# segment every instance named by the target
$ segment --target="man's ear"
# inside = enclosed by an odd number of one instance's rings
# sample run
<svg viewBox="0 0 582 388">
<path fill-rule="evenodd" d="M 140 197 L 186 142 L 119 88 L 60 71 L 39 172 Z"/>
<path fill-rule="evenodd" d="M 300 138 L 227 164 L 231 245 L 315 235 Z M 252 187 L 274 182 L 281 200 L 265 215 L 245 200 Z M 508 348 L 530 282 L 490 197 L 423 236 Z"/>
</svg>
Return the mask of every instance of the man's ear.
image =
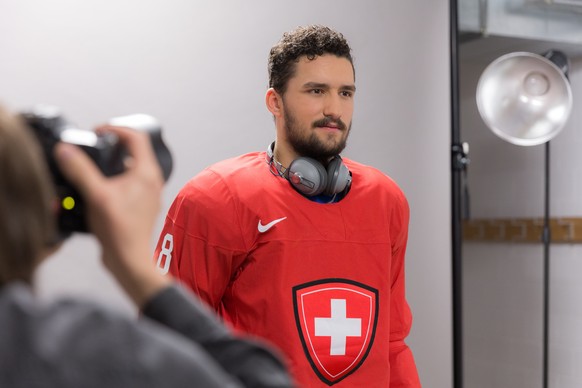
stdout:
<svg viewBox="0 0 582 388">
<path fill-rule="evenodd" d="M 266 93 L 265 100 L 267 108 L 273 115 L 273 116 L 277 117 L 281 116 L 282 112 L 282 96 L 272 88 L 269 88 Z"/>
</svg>

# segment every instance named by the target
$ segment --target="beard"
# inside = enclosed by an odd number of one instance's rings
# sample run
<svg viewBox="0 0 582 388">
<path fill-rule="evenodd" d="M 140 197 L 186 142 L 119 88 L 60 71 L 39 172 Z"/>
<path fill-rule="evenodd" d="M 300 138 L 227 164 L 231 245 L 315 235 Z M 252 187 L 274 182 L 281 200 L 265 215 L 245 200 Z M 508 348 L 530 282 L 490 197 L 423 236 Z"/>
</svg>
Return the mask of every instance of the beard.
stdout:
<svg viewBox="0 0 582 388">
<path fill-rule="evenodd" d="M 293 115 L 284 106 L 283 111 L 285 122 L 285 129 L 288 141 L 297 154 L 319 160 L 326 160 L 341 153 L 345 149 L 349 133 L 351 129 L 351 121 L 348 126 L 340 119 L 333 119 L 329 117 L 325 117 L 312 123 L 310 129 L 302 128 Z M 313 129 L 327 125 L 331 122 L 335 122 L 344 135 L 338 138 L 336 133 L 330 133 L 322 140 Z"/>
</svg>

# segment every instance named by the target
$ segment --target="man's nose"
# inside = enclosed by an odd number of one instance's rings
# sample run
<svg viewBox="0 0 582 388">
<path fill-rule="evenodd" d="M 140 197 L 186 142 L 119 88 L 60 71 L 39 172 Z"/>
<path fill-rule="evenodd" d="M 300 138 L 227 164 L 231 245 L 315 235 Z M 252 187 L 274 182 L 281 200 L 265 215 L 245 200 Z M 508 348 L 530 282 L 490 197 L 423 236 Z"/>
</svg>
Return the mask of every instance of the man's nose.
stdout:
<svg viewBox="0 0 582 388">
<path fill-rule="evenodd" d="M 326 98 L 323 114 L 328 117 L 335 119 L 339 119 L 342 114 L 342 106 L 340 96 L 329 94 Z"/>
</svg>

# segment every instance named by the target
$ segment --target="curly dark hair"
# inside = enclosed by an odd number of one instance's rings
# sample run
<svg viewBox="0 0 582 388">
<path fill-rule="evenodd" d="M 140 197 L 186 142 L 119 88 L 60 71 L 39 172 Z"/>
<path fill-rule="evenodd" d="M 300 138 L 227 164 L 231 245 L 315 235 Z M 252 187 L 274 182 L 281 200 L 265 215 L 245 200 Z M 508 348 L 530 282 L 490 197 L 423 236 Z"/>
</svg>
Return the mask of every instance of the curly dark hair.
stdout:
<svg viewBox="0 0 582 388">
<path fill-rule="evenodd" d="M 312 25 L 304 27 L 299 27 L 292 31 L 284 33 L 280 41 L 270 49 L 268 64 L 269 86 L 275 89 L 279 94 L 284 94 L 286 90 L 288 80 L 294 75 L 296 65 L 300 57 L 306 56 L 310 60 L 325 54 L 331 54 L 348 59 L 353 66 L 353 59 L 351 55 L 351 49 L 347 41 L 341 33 L 335 31 L 328 27 L 317 25 Z"/>
</svg>

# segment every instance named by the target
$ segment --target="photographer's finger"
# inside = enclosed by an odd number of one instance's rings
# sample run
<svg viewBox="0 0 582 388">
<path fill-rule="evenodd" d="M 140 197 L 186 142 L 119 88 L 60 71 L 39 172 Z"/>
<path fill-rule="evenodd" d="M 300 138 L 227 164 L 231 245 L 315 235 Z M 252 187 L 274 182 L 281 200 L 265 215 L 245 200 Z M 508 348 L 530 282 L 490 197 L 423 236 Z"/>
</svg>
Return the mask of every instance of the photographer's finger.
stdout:
<svg viewBox="0 0 582 388">
<path fill-rule="evenodd" d="M 147 176 L 154 176 L 158 179 L 163 179 L 162 170 L 156 158 L 151 142 L 150 137 L 145 133 L 130 128 L 105 125 L 96 129 L 100 133 L 109 132 L 115 134 L 124 145 L 132 159 L 131 168 L 140 171 Z"/>
<path fill-rule="evenodd" d="M 152 148 L 148 137 L 146 133 L 137 131 L 131 128 L 106 125 L 101 127 L 97 128 L 97 132 L 102 133 L 107 132 L 114 133 L 124 145 L 131 156 L 139 160 L 147 160 L 154 157 Z"/>
<path fill-rule="evenodd" d="M 91 159 L 78 147 L 71 144 L 60 142 L 55 146 L 54 155 L 60 170 L 73 186 L 84 196 L 90 194 L 93 190 L 92 188 L 100 186 L 104 178 L 100 171 Z"/>
</svg>

